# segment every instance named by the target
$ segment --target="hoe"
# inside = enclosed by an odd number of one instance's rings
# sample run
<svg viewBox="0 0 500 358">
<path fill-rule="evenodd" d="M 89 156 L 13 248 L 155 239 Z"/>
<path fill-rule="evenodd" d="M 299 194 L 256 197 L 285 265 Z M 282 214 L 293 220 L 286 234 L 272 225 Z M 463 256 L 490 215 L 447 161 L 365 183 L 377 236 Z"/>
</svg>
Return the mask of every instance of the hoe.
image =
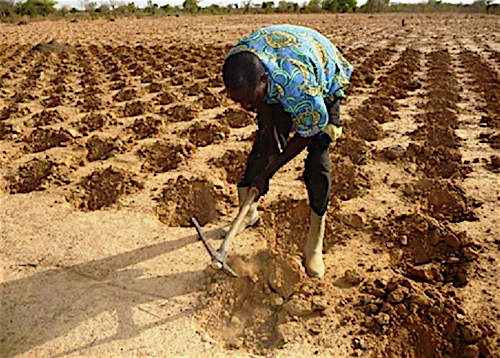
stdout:
<svg viewBox="0 0 500 358">
<path fill-rule="evenodd" d="M 257 197 L 257 190 L 252 187 L 249 191 L 248 195 L 241 208 L 237 217 L 232 224 L 229 232 L 220 246 L 217 250 L 211 245 L 203 230 L 195 218 L 191 219 L 202 241 L 212 258 L 212 262 L 211 264 L 212 268 L 222 271 L 230 276 L 237 277 L 236 272 L 226 263 L 227 253 L 227 248 L 231 243 L 238 232 L 238 230 L 251 205 Z"/>
</svg>

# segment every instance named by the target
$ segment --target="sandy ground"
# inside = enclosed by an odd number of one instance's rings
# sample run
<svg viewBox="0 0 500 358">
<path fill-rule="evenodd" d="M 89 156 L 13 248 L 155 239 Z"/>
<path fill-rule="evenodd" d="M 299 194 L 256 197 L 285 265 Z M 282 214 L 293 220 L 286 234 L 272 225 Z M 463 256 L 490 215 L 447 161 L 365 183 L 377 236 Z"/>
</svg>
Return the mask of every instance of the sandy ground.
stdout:
<svg viewBox="0 0 500 358">
<path fill-rule="evenodd" d="M 129 356 L 221 356 L 500 357 L 500 204 L 500 18 L 491 15 L 287 15 L 118 19 L 114 21 L 50 22 L 0 26 L 0 202 L 1 274 L 0 356 L 68 356 L 122 357 Z M 269 193 L 262 200 L 259 224 L 236 238 L 229 261 L 240 276 L 232 279 L 208 267 L 210 259 L 188 220 L 195 216 L 216 245 L 223 236 L 223 228 L 237 213 L 236 184 L 241 176 L 256 128 L 253 114 L 242 111 L 223 94 L 220 72 L 227 47 L 259 26 L 276 23 L 290 23 L 313 26 L 335 42 L 355 67 L 348 98 L 343 104 L 344 136 L 331 150 L 333 188 L 329 207 L 325 244 L 326 277 L 307 279 L 302 264 L 302 250 L 309 222 L 307 195 L 302 179 L 304 152 L 273 177 Z"/>
</svg>

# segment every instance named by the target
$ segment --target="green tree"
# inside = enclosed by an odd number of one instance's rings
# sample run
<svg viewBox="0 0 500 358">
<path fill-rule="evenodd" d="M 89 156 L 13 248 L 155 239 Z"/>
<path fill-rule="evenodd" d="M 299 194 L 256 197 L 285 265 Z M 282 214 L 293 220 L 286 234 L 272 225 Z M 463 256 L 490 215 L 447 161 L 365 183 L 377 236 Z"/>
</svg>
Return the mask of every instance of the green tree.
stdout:
<svg viewBox="0 0 500 358">
<path fill-rule="evenodd" d="M 22 15 L 40 15 L 44 16 L 55 12 L 56 1 L 52 0 L 28 0 L 18 5 L 17 12 Z"/>
<path fill-rule="evenodd" d="M 331 12 L 351 12 L 355 10 L 357 5 L 357 4 L 356 0 L 323 0 L 321 5 L 324 10 Z"/>
<path fill-rule="evenodd" d="M 389 10 L 389 1 L 391 0 L 368 0 L 360 9 L 364 12 L 384 12 Z"/>
<path fill-rule="evenodd" d="M 262 9 L 268 12 L 272 11 L 275 5 L 276 4 L 272 1 L 266 1 L 262 3 Z"/>
<path fill-rule="evenodd" d="M 305 6 L 304 11 L 310 13 L 322 12 L 321 11 L 322 9 L 320 5 L 320 0 L 311 0 Z"/>
<path fill-rule="evenodd" d="M 189 12 L 191 13 L 198 12 L 200 8 L 198 4 L 198 0 L 185 0 L 182 5 L 184 10 Z"/>
<path fill-rule="evenodd" d="M 11 0 L 0 0 L 0 21 L 4 21 L 13 16 L 16 12 L 16 8 L 14 2 Z"/>
</svg>

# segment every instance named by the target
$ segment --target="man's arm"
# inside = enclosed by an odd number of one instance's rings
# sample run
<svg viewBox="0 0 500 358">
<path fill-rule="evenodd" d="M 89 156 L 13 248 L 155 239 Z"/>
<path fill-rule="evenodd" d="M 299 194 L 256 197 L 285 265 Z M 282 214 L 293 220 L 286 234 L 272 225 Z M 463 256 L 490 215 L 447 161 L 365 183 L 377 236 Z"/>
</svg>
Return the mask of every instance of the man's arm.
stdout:
<svg viewBox="0 0 500 358">
<path fill-rule="evenodd" d="M 299 134 L 295 134 L 293 138 L 289 142 L 282 153 L 278 155 L 275 159 L 270 161 L 261 174 L 254 179 L 250 185 L 250 187 L 253 187 L 257 188 L 259 192 L 259 196 L 263 194 L 267 190 L 266 185 L 267 181 L 283 166 L 299 154 L 316 136 L 313 136 L 305 138 L 301 137 Z"/>
</svg>

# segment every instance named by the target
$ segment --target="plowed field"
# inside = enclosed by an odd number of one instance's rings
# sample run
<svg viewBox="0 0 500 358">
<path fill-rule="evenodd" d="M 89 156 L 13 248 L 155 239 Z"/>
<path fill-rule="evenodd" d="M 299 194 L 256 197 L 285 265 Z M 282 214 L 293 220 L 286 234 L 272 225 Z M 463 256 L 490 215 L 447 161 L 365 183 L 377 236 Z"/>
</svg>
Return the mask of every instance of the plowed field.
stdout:
<svg viewBox="0 0 500 358">
<path fill-rule="evenodd" d="M 0 357 L 59 357 L 70 355 L 105 357 L 138 356 L 199 356 L 464 357 L 500 357 L 500 48 L 500 21 L 499 16 L 397 15 L 298 15 L 178 17 L 0 25 L 0 229 L 2 273 L 0 285 Z M 225 95 L 220 74 L 224 57 L 231 44 L 257 27 L 275 23 L 292 23 L 314 27 L 335 42 L 355 68 L 348 97 L 342 105 L 344 135 L 331 150 L 332 186 L 324 249 L 327 272 L 323 279 L 309 279 L 304 273 L 302 252 L 309 223 L 307 193 L 302 179 L 304 152 L 273 177 L 269 192 L 260 202 L 259 224 L 237 236 L 228 260 L 240 276 L 234 279 L 209 268 L 210 258 L 189 222 L 195 216 L 216 245 L 224 235 L 224 228 L 238 212 L 236 184 L 241 179 L 256 130 L 255 114 L 243 111 Z"/>
</svg>

